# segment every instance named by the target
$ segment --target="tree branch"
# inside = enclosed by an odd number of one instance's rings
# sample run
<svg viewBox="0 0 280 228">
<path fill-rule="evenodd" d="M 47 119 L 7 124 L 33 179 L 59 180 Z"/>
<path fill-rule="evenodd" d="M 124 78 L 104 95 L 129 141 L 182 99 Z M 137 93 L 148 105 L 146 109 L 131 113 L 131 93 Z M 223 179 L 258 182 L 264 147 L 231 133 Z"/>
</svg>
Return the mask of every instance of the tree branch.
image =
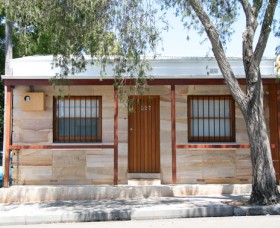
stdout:
<svg viewBox="0 0 280 228">
<path fill-rule="evenodd" d="M 256 29 L 258 25 L 257 18 L 256 16 L 258 13 L 254 7 L 252 7 L 248 0 L 240 0 L 244 12 L 246 16 L 246 28 L 243 34 L 242 49 L 243 47 L 243 62 L 246 78 L 246 82 L 247 86 L 246 88 L 247 92 L 247 96 L 251 99 L 253 97 L 256 84 L 257 83 L 261 83 L 260 79 L 256 73 L 257 72 L 259 71 L 259 65 L 256 63 L 254 54 L 253 45 L 254 38 Z M 255 0 L 254 5 L 258 4 Z"/>
<path fill-rule="evenodd" d="M 254 0 L 253 5 L 253 6 L 255 13 L 255 17 L 258 17 L 259 12 L 263 4 L 263 0 Z"/>
<path fill-rule="evenodd" d="M 246 28 L 243 34 L 243 62 L 245 70 L 246 71 L 248 71 L 248 63 L 251 62 L 252 62 L 253 54 L 253 40 L 257 26 L 258 25 L 257 22 L 255 15 L 249 2 L 247 1 L 249 0 L 240 0 L 244 12 L 246 16 Z"/>
<path fill-rule="evenodd" d="M 246 0 L 239 0 L 243 8 L 243 10 L 246 16 L 246 25 L 248 23 L 247 21 L 247 17 L 248 19 L 250 15 L 249 14 L 250 10 L 249 12 L 250 7 L 250 3 Z"/>
<path fill-rule="evenodd" d="M 270 0 L 267 7 L 264 18 L 258 41 L 254 52 L 255 57 L 255 61 L 259 64 L 260 64 L 263 54 L 265 50 L 266 46 L 271 30 L 271 26 L 275 12 L 278 1 L 279 0 Z"/>
<path fill-rule="evenodd" d="M 234 74 L 228 61 L 227 60 L 223 47 L 221 43 L 219 35 L 214 25 L 211 21 L 207 14 L 202 7 L 201 2 L 198 0 L 190 0 L 189 2 L 205 29 L 208 37 L 212 45 L 212 50 L 225 80 L 225 82 L 228 86 L 230 90 L 232 95 L 239 106 L 244 112 L 246 105 L 247 102 L 245 98 L 246 97 L 234 75 Z"/>
</svg>

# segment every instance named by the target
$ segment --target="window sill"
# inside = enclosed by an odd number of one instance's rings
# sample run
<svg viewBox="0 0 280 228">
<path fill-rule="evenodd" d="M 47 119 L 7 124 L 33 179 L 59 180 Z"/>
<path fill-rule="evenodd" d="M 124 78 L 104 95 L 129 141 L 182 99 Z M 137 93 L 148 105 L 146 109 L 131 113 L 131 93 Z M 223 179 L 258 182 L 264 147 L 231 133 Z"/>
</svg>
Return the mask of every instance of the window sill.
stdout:
<svg viewBox="0 0 280 228">
<path fill-rule="evenodd" d="M 192 143 L 182 144 L 177 144 L 176 147 L 178 149 L 246 149 L 250 148 L 250 145 L 248 144 L 239 144 L 235 142 L 231 143 L 227 142 L 225 143 L 221 142 L 217 143 L 208 143 L 198 142 L 200 143 L 190 142 Z"/>
<path fill-rule="evenodd" d="M 40 145 L 39 144 L 33 145 L 12 145 L 8 148 L 12 150 L 29 149 L 112 149 L 114 148 L 114 144 L 95 143 L 84 143 L 80 144 L 74 143 L 52 143 L 54 144 Z"/>
</svg>

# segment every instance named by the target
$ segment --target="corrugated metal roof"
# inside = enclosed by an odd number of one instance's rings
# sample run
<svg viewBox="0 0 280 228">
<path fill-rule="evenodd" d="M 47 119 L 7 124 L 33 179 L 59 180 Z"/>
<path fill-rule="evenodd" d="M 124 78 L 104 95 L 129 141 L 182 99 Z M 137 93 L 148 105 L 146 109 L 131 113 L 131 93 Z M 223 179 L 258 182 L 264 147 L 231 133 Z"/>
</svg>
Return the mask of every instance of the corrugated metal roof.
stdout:
<svg viewBox="0 0 280 228">
<path fill-rule="evenodd" d="M 222 76 L 217 63 L 214 57 L 201 57 L 179 56 L 160 56 L 155 59 L 150 56 L 148 60 L 151 62 L 152 71 L 147 72 L 147 74 L 157 78 L 196 78 L 200 77 L 211 78 L 221 78 Z M 31 79 L 42 78 L 51 78 L 60 73 L 60 69 L 52 67 L 53 56 L 49 55 L 37 55 L 33 56 L 29 56 L 11 60 L 12 75 L 1 76 L 3 79 L 16 78 L 26 79 L 33 78 Z M 261 63 L 261 72 L 264 77 L 275 77 L 275 58 L 271 57 L 272 58 L 264 58 Z M 228 60 L 230 62 L 233 72 L 238 77 L 243 77 L 245 76 L 242 58 L 238 57 L 229 57 Z M 75 77 L 85 77 L 100 78 L 101 66 L 97 64 L 93 65 L 89 64 L 85 72 L 75 74 Z M 107 65 L 107 77 L 113 77 L 114 73 L 113 69 L 113 65 Z M 86 56 L 86 60 L 91 60 L 91 56 Z"/>
</svg>

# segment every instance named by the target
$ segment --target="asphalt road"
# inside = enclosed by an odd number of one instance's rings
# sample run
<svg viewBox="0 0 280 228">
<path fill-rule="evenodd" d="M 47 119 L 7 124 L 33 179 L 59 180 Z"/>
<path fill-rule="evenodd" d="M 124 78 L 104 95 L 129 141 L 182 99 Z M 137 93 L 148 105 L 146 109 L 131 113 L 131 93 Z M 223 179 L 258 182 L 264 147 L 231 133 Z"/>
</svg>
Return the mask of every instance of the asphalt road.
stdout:
<svg viewBox="0 0 280 228">
<path fill-rule="evenodd" d="M 138 220 L 126 221 L 98 222 L 82 223 L 71 223 L 49 224 L 39 224 L 40 228 L 77 228 L 75 227 L 82 228 L 121 228 L 168 228 L 172 227 L 181 228 L 191 227 L 200 228 L 220 228 L 224 227 L 229 228 L 246 228 L 250 227 L 259 228 L 263 227 L 276 228 L 280 228 L 280 215 L 273 216 L 255 216 L 233 217 L 218 217 L 198 218 L 176 219 L 152 220 L 144 220 L 136 221 Z M 38 223 L 34 225 L 6 226 L 2 226 L 0 227 L 15 228 L 33 228 L 38 227 Z"/>
</svg>

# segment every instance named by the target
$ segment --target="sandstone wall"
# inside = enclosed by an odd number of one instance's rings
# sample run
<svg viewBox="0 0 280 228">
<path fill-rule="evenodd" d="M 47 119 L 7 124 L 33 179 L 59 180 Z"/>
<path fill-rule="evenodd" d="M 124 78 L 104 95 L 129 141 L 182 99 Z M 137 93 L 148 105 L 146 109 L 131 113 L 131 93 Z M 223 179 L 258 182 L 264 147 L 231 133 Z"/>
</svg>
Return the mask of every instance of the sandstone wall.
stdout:
<svg viewBox="0 0 280 228">
<path fill-rule="evenodd" d="M 14 184 L 113 184 L 113 149 L 46 149 L 42 150 L 36 149 L 13 150 L 13 162 L 14 170 L 13 174 Z M 251 166 L 249 149 L 177 149 L 177 183 L 251 183 Z M 22 94 L 29 91 L 29 87 L 23 86 L 16 86 L 13 95 L 13 129 L 12 140 L 14 145 L 25 145 L 36 144 L 53 145 L 53 97 L 58 94 L 49 86 L 34 86 L 35 92 L 45 92 L 46 98 L 46 111 L 39 111 L 27 112 L 22 110 L 21 105 Z M 170 86 L 151 86 L 150 95 L 160 95 L 160 159 L 162 184 L 172 184 L 171 137 L 171 95 Z M 95 95 L 102 96 L 102 143 L 113 144 L 114 140 L 114 91 L 112 86 L 70 86 L 64 88 L 64 95 Z M 188 133 L 187 128 L 187 95 L 219 95 L 230 94 L 225 86 L 176 86 L 176 118 L 177 144 L 187 144 Z M 127 184 L 127 149 L 128 131 L 127 108 L 119 104 L 119 183 Z M 248 142 L 245 123 L 240 110 L 236 106 L 236 144 L 247 144 Z M 265 113 L 268 120 L 268 92 L 265 92 Z"/>
</svg>

